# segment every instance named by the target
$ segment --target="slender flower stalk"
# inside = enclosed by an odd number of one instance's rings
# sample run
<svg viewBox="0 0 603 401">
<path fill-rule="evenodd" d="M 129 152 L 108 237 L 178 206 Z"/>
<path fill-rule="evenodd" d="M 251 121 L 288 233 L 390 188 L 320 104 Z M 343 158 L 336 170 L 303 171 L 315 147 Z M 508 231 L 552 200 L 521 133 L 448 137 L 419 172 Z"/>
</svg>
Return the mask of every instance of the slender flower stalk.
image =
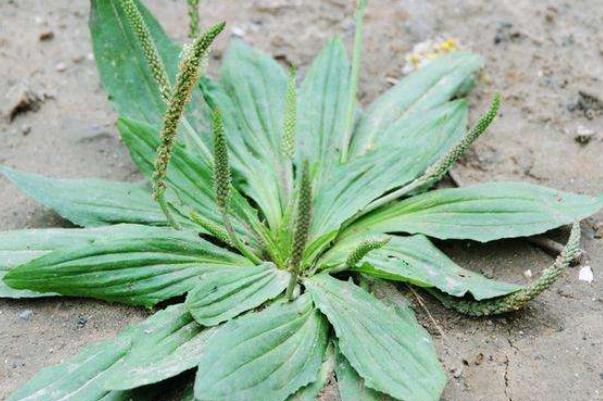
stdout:
<svg viewBox="0 0 603 401">
<path fill-rule="evenodd" d="M 354 40 L 352 61 L 349 84 L 349 90 L 345 128 L 341 146 L 341 162 L 344 163 L 348 160 L 348 151 L 354 125 L 355 113 L 357 106 L 357 97 L 359 74 L 363 44 L 364 30 L 364 19 L 365 11 L 367 6 L 368 0 L 358 0 L 357 7 L 354 18 L 355 20 L 355 33 Z"/>
<path fill-rule="evenodd" d="M 230 244 L 241 251 L 242 254 L 258 265 L 262 261 L 248 249 L 238 238 L 230 220 L 229 213 L 230 194 L 232 182 L 231 181 L 231 174 L 228 151 L 228 146 L 224 130 L 224 126 L 222 116 L 218 109 L 214 109 L 213 118 L 214 152 L 214 188 L 216 196 L 216 204 L 222 215 L 224 227 L 228 236 Z"/>
<path fill-rule="evenodd" d="M 299 194 L 297 213 L 293 238 L 293 246 L 291 254 L 290 264 L 291 278 L 287 289 L 286 296 L 291 301 L 293 297 L 293 293 L 299 277 L 303 255 L 308 237 L 311 222 L 312 208 L 312 189 L 308 162 L 304 160 L 302 171 Z"/>
<path fill-rule="evenodd" d="M 223 29 L 225 25 L 223 22 L 213 26 L 203 35 L 196 39 L 183 55 L 180 65 L 180 69 L 175 87 L 164 116 L 162 129 L 160 135 L 161 143 L 157 151 L 155 162 L 155 171 L 153 177 L 154 198 L 158 202 L 171 225 L 177 227 L 164 198 L 166 188 L 165 179 L 174 143 L 177 133 L 177 127 L 183 115 L 185 106 L 190 99 L 193 89 L 199 78 L 201 61 L 214 39 Z"/>
<path fill-rule="evenodd" d="M 193 39 L 198 36 L 199 26 L 199 0 L 187 0 L 188 5 L 189 25 L 189 38 Z"/>
<path fill-rule="evenodd" d="M 132 27 L 142 48 L 145 59 L 148 64 L 162 97 L 166 102 L 169 101 L 171 88 L 164 64 L 160 56 L 157 48 L 153 40 L 150 32 L 141 14 L 133 0 L 121 0 L 121 4 L 128 21 Z"/>
<path fill-rule="evenodd" d="M 355 219 L 397 199 L 421 187 L 433 184 L 442 178 L 458 159 L 471 145 L 490 125 L 498 113 L 500 105 L 500 94 L 496 93 L 488 111 L 483 115 L 475 126 L 471 129 L 469 133 L 435 163 L 426 170 L 424 174 L 406 185 L 393 192 L 374 201 L 365 208 L 357 213 L 352 219 Z"/>
</svg>

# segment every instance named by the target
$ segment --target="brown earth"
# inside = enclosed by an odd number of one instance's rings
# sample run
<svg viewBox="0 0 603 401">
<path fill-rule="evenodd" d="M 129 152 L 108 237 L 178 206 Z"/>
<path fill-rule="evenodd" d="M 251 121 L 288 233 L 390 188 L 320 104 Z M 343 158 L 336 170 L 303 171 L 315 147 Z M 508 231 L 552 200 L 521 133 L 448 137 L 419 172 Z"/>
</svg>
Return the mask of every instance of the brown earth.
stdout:
<svg viewBox="0 0 603 401">
<path fill-rule="evenodd" d="M 367 14 L 365 52 L 361 83 L 363 104 L 390 86 L 390 79 L 400 77 L 404 54 L 416 43 L 442 32 L 460 39 L 464 45 L 486 57 L 488 79 L 470 95 L 474 117 L 485 108 L 495 87 L 503 92 L 502 116 L 455 170 L 465 183 L 505 178 L 533 182 L 565 190 L 591 194 L 603 193 L 603 120 L 599 104 L 588 97 L 603 98 L 603 9 L 599 0 L 551 1 L 507 0 L 489 3 L 478 0 L 437 1 L 397 0 L 371 0 Z M 32 172 L 64 177 L 94 176 L 122 180 L 134 180 L 138 175 L 115 130 L 116 115 L 109 106 L 92 59 L 87 20 L 89 5 L 85 0 L 67 1 L 3 0 L 0 9 L 0 163 Z M 426 305 L 445 334 L 443 338 L 421 308 L 416 308 L 420 319 L 433 334 L 451 379 L 442 399 L 469 401 L 603 401 L 603 245 L 600 213 L 582 224 L 587 265 L 592 266 L 596 280 L 590 284 L 578 280 L 578 268 L 571 268 L 554 287 L 519 314 L 493 319 L 470 319 L 448 312 L 425 295 Z M 148 314 L 145 310 L 77 299 L 0 301 L 0 400 L 30 378 L 39 368 L 65 360 L 91 341 L 113 337 L 118 330 Z M 231 1 L 203 0 L 202 24 L 224 18 L 247 41 L 299 66 L 302 74 L 327 37 L 340 33 L 350 45 L 352 33 L 352 0 L 275 0 Z M 482 245 L 461 241 L 442 245 L 459 262 L 487 275 L 522 283 L 527 281 L 522 272 L 530 268 L 536 276 L 553 258 L 521 239 Z M 0 177 L 0 230 L 66 225 L 52 212 L 29 200 L 5 179 Z M 184 1 L 147 0 L 170 33 L 182 41 L 186 36 Z M 5 117 L 22 87 L 27 87 L 41 98 L 38 110 L 18 114 L 11 123 Z M 220 55 L 230 32 L 222 38 L 216 50 Z M 322 399 L 338 399 L 333 388 Z"/>
</svg>

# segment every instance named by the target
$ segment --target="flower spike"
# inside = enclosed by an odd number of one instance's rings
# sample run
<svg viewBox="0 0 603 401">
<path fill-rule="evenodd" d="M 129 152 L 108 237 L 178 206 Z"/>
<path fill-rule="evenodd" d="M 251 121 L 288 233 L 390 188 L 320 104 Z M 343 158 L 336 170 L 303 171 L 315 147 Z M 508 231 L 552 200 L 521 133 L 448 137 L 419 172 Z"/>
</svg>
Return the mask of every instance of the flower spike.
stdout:
<svg viewBox="0 0 603 401">
<path fill-rule="evenodd" d="M 166 189 L 165 180 L 168 165 L 171 158 L 172 149 L 177 132 L 177 128 L 183 114 L 185 106 L 190 99 L 194 86 L 198 80 L 200 73 L 200 67 L 209 47 L 218 34 L 223 30 L 225 24 L 221 22 L 213 26 L 203 35 L 196 39 L 186 51 L 182 58 L 176 84 L 164 115 L 163 126 L 160 135 L 161 143 L 157 151 L 155 162 L 155 172 L 153 176 L 153 185 L 154 197 L 161 207 L 169 221 L 173 223 L 169 210 L 164 199 L 164 194 Z"/>
<path fill-rule="evenodd" d="M 215 108 L 213 115 L 214 154 L 214 187 L 216 195 L 216 203 L 220 211 L 224 213 L 227 212 L 230 196 L 231 176 L 227 143 L 224 131 L 223 119 L 220 110 Z"/>
<path fill-rule="evenodd" d="M 293 160 L 295 155 L 295 138 L 297 106 L 296 81 L 296 70 L 293 65 L 290 70 L 290 74 L 286 93 L 284 115 L 284 127 L 282 143 L 282 151 L 284 156 L 289 160 Z"/>
<path fill-rule="evenodd" d="M 445 307 L 470 316 L 484 316 L 507 313 L 521 309 L 530 301 L 552 285 L 566 268 L 567 269 L 571 262 L 580 251 L 580 226 L 577 221 L 572 227 L 568 241 L 562 252 L 551 266 L 544 270 L 540 277 L 530 285 L 518 291 L 505 296 L 481 301 L 465 300 L 453 297 L 435 290 L 429 290 L 429 292 L 442 302 Z"/>
<path fill-rule="evenodd" d="M 300 272 L 300 267 L 308 236 L 311 222 L 312 206 L 312 189 L 308 163 L 306 160 L 303 162 L 298 204 L 297 216 L 295 224 L 295 229 L 293 237 L 293 247 L 290 260 L 291 278 L 287 292 L 287 298 L 291 300 Z"/>
<path fill-rule="evenodd" d="M 199 0 L 187 0 L 188 5 L 189 25 L 189 38 L 193 39 L 198 36 L 199 24 Z"/>
<path fill-rule="evenodd" d="M 369 239 L 365 240 L 361 243 L 350 253 L 345 262 L 345 266 L 352 267 L 359 263 L 367 254 L 374 250 L 379 249 L 386 245 L 390 240 L 390 236 L 385 238 L 377 239 Z"/>
<path fill-rule="evenodd" d="M 169 101 L 170 96 L 170 85 L 164 64 L 160 56 L 157 48 L 138 8 L 133 0 L 122 0 L 121 5 L 129 22 L 133 29 L 142 48 L 144 56 L 149 66 L 155 81 L 165 102 Z"/>
<path fill-rule="evenodd" d="M 216 200 L 216 204 L 222 215 L 224 228 L 230 241 L 225 241 L 241 251 L 242 254 L 258 265 L 262 261 L 248 249 L 239 239 L 236 234 L 229 217 L 229 207 L 231 183 L 231 175 L 228 152 L 228 146 L 224 131 L 224 126 L 221 112 L 216 108 L 213 113 L 213 123 L 212 123 L 214 139 L 214 185 Z M 223 235 L 223 231 L 215 231 L 219 239 L 224 240 Z M 208 226 L 206 228 L 213 228 Z"/>
</svg>

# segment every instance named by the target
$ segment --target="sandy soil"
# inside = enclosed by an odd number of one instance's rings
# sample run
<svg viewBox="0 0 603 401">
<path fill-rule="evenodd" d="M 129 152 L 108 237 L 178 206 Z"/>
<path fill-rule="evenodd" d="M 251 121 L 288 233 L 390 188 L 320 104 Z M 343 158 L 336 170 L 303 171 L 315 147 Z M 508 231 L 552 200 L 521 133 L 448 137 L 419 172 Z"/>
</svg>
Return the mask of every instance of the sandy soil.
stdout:
<svg viewBox="0 0 603 401">
<path fill-rule="evenodd" d="M 532 2 L 528 0 L 478 1 L 372 0 L 367 14 L 365 61 L 361 77 L 362 99 L 365 104 L 390 85 L 391 78 L 400 77 L 404 54 L 415 43 L 440 33 L 450 34 L 487 58 L 489 83 L 481 84 L 470 97 L 474 111 L 484 110 L 494 88 L 502 90 L 504 95 L 503 115 L 455 170 L 466 183 L 505 178 L 533 182 L 582 193 L 603 193 L 603 121 L 600 104 L 592 104 L 584 93 L 603 98 L 603 8 L 598 0 Z M 128 180 L 138 177 L 114 126 L 116 116 L 107 103 L 92 57 L 87 21 L 88 1 L 1 0 L 0 6 L 0 112 L 6 114 L 19 87 L 26 85 L 43 98 L 39 110 L 20 114 L 10 123 L 3 114 L 0 124 L 0 163 L 32 172 L 65 177 L 92 176 Z M 486 401 L 603 401 L 603 246 L 602 213 L 582 223 L 587 258 L 582 263 L 592 266 L 596 280 L 590 284 L 578 280 L 578 269 L 572 268 L 555 286 L 521 313 L 497 319 L 470 319 L 448 312 L 428 297 L 425 302 L 444 333 L 444 338 L 419 308 L 420 319 L 433 334 L 451 378 L 443 400 Z M 112 337 L 120 328 L 147 315 L 144 310 L 76 299 L 0 301 L 0 400 L 31 377 L 39 368 L 62 361 L 91 341 Z M 300 66 L 302 73 L 327 37 L 341 33 L 349 45 L 352 33 L 351 0 L 275 0 L 233 1 L 204 0 L 203 24 L 225 18 L 247 41 Z M 457 241 L 442 246 L 458 261 L 484 274 L 525 283 L 524 270 L 531 269 L 535 274 L 552 262 L 551 256 L 519 239 L 484 245 Z M 30 201 L 4 179 L 0 177 L 0 230 L 67 225 L 52 212 Z M 185 39 L 184 2 L 151 0 L 145 2 L 160 15 L 167 30 L 176 38 Z M 337 400 L 336 391 L 328 391 L 322 399 Z M 224 36 L 216 49 L 219 56 L 226 43 Z M 43 41 L 39 40 L 48 31 L 55 37 Z M 581 144 L 575 138 L 581 135 L 589 143 Z"/>
</svg>

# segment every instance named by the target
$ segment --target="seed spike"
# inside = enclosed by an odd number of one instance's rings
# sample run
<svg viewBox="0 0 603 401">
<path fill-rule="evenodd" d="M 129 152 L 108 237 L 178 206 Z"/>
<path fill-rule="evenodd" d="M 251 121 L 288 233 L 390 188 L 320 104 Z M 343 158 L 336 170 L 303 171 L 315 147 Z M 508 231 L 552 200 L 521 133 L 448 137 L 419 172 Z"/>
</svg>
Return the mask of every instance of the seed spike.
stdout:
<svg viewBox="0 0 603 401">
<path fill-rule="evenodd" d="M 352 267 L 358 264 L 366 255 L 372 251 L 383 247 L 389 242 L 391 238 L 387 237 L 378 239 L 374 238 L 365 240 L 356 247 L 349 255 L 346 260 L 345 265 L 348 267 Z"/>
<path fill-rule="evenodd" d="M 424 174 L 406 185 L 374 201 L 350 219 L 353 220 L 401 197 L 421 187 L 432 184 L 439 180 L 454 164 L 457 160 L 471 145 L 490 125 L 498 113 L 500 106 L 500 94 L 496 92 L 489 109 L 480 119 L 476 125 L 458 143 L 436 162 L 426 170 Z"/>
<path fill-rule="evenodd" d="M 221 112 L 216 108 L 213 113 L 213 123 L 212 123 L 214 139 L 214 187 L 216 195 L 216 203 L 220 211 L 223 213 L 227 212 L 230 196 L 231 176 L 227 143 L 224 132 L 224 127 Z"/>
<path fill-rule="evenodd" d="M 296 70 L 294 66 L 291 66 L 285 101 L 284 116 L 284 126 L 282 144 L 282 151 L 285 157 L 290 160 L 293 160 L 295 156 L 295 136 L 297 112 L 296 74 Z"/>
<path fill-rule="evenodd" d="M 216 200 L 216 204 L 222 215 L 224 227 L 229 239 L 228 243 L 240 250 L 242 254 L 258 265 L 262 261 L 248 249 L 239 239 L 230 221 L 229 212 L 231 177 L 231 173 L 228 152 L 228 146 L 224 131 L 224 126 L 222 116 L 219 109 L 215 108 L 213 114 L 213 119 L 212 126 L 214 138 L 214 187 Z"/>
<path fill-rule="evenodd" d="M 142 48 L 145 59 L 148 64 L 154 79 L 160 91 L 162 97 L 167 102 L 170 97 L 170 85 L 168 76 L 163 62 L 149 30 L 138 8 L 133 0 L 121 0 L 121 4 L 129 24 L 131 25 Z"/>
<path fill-rule="evenodd" d="M 295 229 L 293 237 L 293 245 L 290 262 L 291 277 L 286 295 L 290 301 L 293 295 L 293 291 L 297 283 L 300 271 L 300 267 L 308 236 L 311 222 L 312 206 L 312 189 L 308 163 L 306 159 L 303 163 L 298 202 L 297 213 L 295 224 Z"/>
<path fill-rule="evenodd" d="M 199 0 L 187 0 L 188 5 L 189 25 L 189 38 L 193 39 L 198 36 L 199 26 Z"/>
<path fill-rule="evenodd" d="M 192 44 L 184 53 L 182 58 L 175 88 L 169 100 L 167 109 L 163 118 L 163 124 L 160 136 L 161 143 L 157 150 L 155 162 L 155 171 L 153 177 L 153 183 L 154 197 L 160 205 L 165 205 L 164 194 L 166 189 L 165 180 L 167 169 L 171 156 L 173 145 L 176 137 L 178 125 L 183 115 L 185 106 L 190 99 L 193 89 L 199 77 L 201 60 L 207 52 L 209 47 L 218 34 L 223 30 L 225 25 L 223 22 L 215 25 L 195 40 Z M 161 206 L 169 221 L 170 219 L 168 208 Z"/>
<path fill-rule="evenodd" d="M 483 316 L 501 314 L 518 310 L 522 308 L 530 301 L 547 289 L 555 282 L 562 272 L 566 270 L 571 262 L 580 251 L 580 227 L 577 221 L 572 227 L 568 241 L 562 252 L 557 258 L 553 265 L 544 270 L 540 277 L 530 285 L 518 291 L 505 296 L 481 301 L 471 301 L 453 297 L 438 291 L 430 291 L 435 297 L 441 301 L 444 306 L 470 316 Z"/>
<path fill-rule="evenodd" d="M 364 33 L 364 17 L 368 0 L 358 0 L 356 11 L 354 16 L 355 22 L 355 30 L 352 60 L 349 83 L 349 89 L 345 130 L 343 136 L 341 147 L 341 162 L 344 163 L 348 160 L 348 152 L 354 126 L 355 114 L 357 103 L 357 96 L 359 75 L 363 45 Z"/>
<path fill-rule="evenodd" d="M 497 91 L 495 94 L 488 111 L 482 116 L 478 122 L 462 140 L 458 143 L 437 162 L 428 169 L 425 174 L 426 178 L 425 179 L 426 183 L 439 180 L 454 164 L 463 153 L 468 150 L 472 143 L 483 134 L 493 121 L 497 115 L 500 107 L 500 95 Z"/>
<path fill-rule="evenodd" d="M 234 246 L 231 241 L 227 231 L 217 224 L 201 215 L 195 212 L 191 212 L 190 216 L 191 220 L 202 228 L 210 234 L 216 238 L 230 246 Z"/>
</svg>

